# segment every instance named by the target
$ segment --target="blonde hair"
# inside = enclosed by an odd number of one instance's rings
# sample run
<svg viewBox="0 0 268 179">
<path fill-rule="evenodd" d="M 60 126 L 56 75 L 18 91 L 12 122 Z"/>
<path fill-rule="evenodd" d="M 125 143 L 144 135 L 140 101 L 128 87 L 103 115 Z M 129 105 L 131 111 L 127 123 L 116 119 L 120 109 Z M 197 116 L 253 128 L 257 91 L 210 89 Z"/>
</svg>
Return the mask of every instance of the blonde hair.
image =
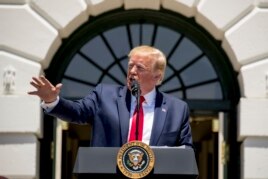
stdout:
<svg viewBox="0 0 268 179">
<path fill-rule="evenodd" d="M 159 70 L 161 75 L 159 80 L 157 84 L 158 85 L 160 85 L 161 84 L 163 79 L 164 79 L 165 70 L 166 66 L 166 58 L 163 52 L 156 48 L 150 46 L 144 45 L 140 46 L 138 46 L 133 48 L 128 55 L 129 59 L 130 58 L 135 55 L 138 55 L 145 56 L 148 58 L 153 59 L 155 63 L 153 64 L 154 66 L 154 70 Z"/>
</svg>

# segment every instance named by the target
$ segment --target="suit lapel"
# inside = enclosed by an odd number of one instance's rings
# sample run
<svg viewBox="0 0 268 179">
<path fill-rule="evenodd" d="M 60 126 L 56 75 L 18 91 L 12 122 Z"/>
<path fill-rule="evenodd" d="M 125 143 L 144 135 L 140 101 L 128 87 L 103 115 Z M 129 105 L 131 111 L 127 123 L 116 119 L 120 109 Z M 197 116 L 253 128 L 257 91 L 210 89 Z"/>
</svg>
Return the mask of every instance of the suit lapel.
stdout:
<svg viewBox="0 0 268 179">
<path fill-rule="evenodd" d="M 130 112 L 131 96 L 130 92 L 127 89 L 127 87 L 125 87 L 119 91 L 119 96 L 117 99 L 117 104 L 118 112 L 121 134 L 121 139 L 122 145 L 126 143 L 127 141 L 128 134 L 129 128 L 129 122 Z"/>
<path fill-rule="evenodd" d="M 166 119 L 167 107 L 165 99 L 164 99 L 162 94 L 158 91 L 157 90 L 156 99 L 155 110 L 154 115 L 154 119 L 151 136 L 150 143 L 151 146 L 156 146 L 163 129 Z"/>
</svg>

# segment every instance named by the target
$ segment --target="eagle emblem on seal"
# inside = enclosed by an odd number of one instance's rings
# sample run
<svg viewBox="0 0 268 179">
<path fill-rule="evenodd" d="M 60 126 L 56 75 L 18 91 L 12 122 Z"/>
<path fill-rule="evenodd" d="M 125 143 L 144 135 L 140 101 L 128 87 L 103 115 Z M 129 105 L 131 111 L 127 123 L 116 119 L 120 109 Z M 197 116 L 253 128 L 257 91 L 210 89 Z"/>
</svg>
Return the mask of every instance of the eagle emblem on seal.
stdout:
<svg viewBox="0 0 268 179">
<path fill-rule="evenodd" d="M 131 168 L 132 166 L 132 169 L 137 170 L 139 169 L 144 165 L 145 161 L 144 162 L 143 157 L 144 153 L 142 151 L 135 149 L 133 150 L 128 153 L 130 163 L 129 161 L 128 164 Z"/>
</svg>

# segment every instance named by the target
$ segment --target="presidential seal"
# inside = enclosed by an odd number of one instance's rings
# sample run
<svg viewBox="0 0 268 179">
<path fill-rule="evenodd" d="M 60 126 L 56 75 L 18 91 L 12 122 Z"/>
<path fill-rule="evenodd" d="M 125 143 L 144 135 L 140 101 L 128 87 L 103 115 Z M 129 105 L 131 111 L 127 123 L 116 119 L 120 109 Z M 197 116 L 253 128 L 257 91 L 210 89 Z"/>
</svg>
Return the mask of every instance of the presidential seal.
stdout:
<svg viewBox="0 0 268 179">
<path fill-rule="evenodd" d="M 118 167 L 122 174 L 129 178 L 142 178 L 148 175 L 152 170 L 154 166 L 155 158 L 153 151 L 148 145 L 142 142 L 138 141 L 132 141 L 130 142 L 125 144 L 120 148 L 118 153 L 117 156 L 117 163 Z"/>
</svg>

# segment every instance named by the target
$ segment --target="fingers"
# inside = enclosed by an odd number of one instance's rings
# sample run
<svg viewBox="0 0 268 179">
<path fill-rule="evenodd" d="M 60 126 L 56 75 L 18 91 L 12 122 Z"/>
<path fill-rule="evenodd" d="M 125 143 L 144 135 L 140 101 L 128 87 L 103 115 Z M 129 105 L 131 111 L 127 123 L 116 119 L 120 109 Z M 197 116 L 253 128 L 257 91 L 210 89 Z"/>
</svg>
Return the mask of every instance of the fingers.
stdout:
<svg viewBox="0 0 268 179">
<path fill-rule="evenodd" d="M 61 83 L 57 84 L 56 86 L 52 85 L 52 83 L 43 76 L 39 76 L 41 77 L 32 77 L 32 81 L 29 83 L 38 90 L 31 93 L 32 94 L 37 94 L 38 96 L 38 93 L 43 91 L 48 92 L 54 92 L 52 91 L 59 93 L 61 89 L 62 85 Z"/>
<path fill-rule="evenodd" d="M 32 77 L 32 81 L 29 83 L 37 89 L 39 89 L 44 85 L 40 79 L 41 78 Z"/>
<path fill-rule="evenodd" d="M 36 88 L 39 89 L 40 87 L 41 86 L 36 83 L 32 81 L 29 83 Z"/>
<path fill-rule="evenodd" d="M 37 95 L 39 93 L 36 91 L 29 91 L 28 94 L 31 95 Z"/>
<path fill-rule="evenodd" d="M 40 81 L 45 85 L 54 86 L 50 83 L 51 82 L 47 80 L 44 76 L 40 76 Z"/>
<path fill-rule="evenodd" d="M 38 77 L 32 77 L 32 81 L 30 83 L 31 85 L 38 89 L 42 87 L 49 87 L 54 88 L 54 86 L 50 83 L 51 82 L 47 80 L 44 76 L 39 76 L 41 77 L 36 78 Z"/>
<path fill-rule="evenodd" d="M 33 81 L 31 82 L 33 82 L 38 86 L 44 85 L 43 84 L 43 83 L 40 78 L 32 77 Z"/>
<path fill-rule="evenodd" d="M 56 85 L 56 89 L 59 90 L 61 89 L 62 85 L 61 83 L 60 83 Z"/>
</svg>

